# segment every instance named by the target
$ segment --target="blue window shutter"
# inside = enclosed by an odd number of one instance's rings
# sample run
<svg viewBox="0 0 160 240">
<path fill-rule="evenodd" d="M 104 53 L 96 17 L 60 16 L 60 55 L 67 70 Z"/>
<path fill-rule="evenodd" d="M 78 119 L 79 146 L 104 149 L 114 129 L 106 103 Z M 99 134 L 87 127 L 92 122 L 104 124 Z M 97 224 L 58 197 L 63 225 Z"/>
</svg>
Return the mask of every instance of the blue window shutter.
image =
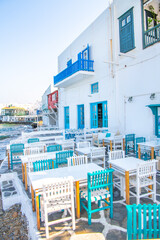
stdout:
<svg viewBox="0 0 160 240">
<path fill-rule="evenodd" d="M 133 8 L 132 8 L 124 14 L 119 18 L 119 25 L 120 43 L 120 52 L 125 53 L 131 50 L 135 47 L 134 42 L 134 31 L 133 14 Z"/>
<path fill-rule="evenodd" d="M 95 82 L 97 83 L 91 84 L 91 94 L 98 93 L 99 91 L 98 86 L 98 82 Z"/>
</svg>

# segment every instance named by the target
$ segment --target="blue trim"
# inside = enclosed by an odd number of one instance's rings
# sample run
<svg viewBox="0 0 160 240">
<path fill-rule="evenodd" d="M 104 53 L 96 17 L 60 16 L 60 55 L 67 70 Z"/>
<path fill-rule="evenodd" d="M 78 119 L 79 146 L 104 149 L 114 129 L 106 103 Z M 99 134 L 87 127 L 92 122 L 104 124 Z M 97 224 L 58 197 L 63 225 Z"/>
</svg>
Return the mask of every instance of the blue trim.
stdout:
<svg viewBox="0 0 160 240">
<path fill-rule="evenodd" d="M 70 62 L 73 60 L 69 60 L 67 64 L 67 68 L 65 69 L 55 76 L 54 77 L 54 85 L 62 81 L 68 77 L 79 71 L 85 71 L 94 72 L 93 66 L 94 62 L 93 60 L 90 60 L 90 48 L 88 44 L 87 47 L 87 48 L 82 51 L 83 52 L 78 53 L 77 61 L 73 63 Z M 87 56 L 85 56 L 85 52 L 87 52 Z"/>
<path fill-rule="evenodd" d="M 99 86 L 98 82 L 91 84 L 91 94 L 98 93 L 99 91 Z"/>
<path fill-rule="evenodd" d="M 133 6 L 131 9 L 126 12 L 121 16 L 119 18 L 119 29 L 120 47 L 120 52 L 125 53 L 135 48 L 134 33 L 134 28 L 133 11 Z"/>
<path fill-rule="evenodd" d="M 69 107 L 67 106 L 68 107 L 64 107 L 64 123 L 65 129 L 69 129 L 70 128 L 69 119 Z"/>
<path fill-rule="evenodd" d="M 160 137 L 160 114 L 158 117 L 158 108 L 160 108 L 160 104 L 151 104 L 153 105 L 148 105 L 146 106 L 150 108 L 152 112 L 155 117 L 155 135 L 158 137 Z"/>
<path fill-rule="evenodd" d="M 102 101 L 104 102 L 100 102 L 90 103 L 90 124 L 91 128 L 98 128 L 98 104 L 102 104 L 102 111 L 103 109 L 102 116 L 102 122 L 103 126 L 101 127 L 108 127 L 108 114 L 107 101 Z"/>
<path fill-rule="evenodd" d="M 84 127 L 84 104 L 80 105 L 77 105 L 77 109 L 78 121 L 78 129 L 83 129 Z"/>
</svg>

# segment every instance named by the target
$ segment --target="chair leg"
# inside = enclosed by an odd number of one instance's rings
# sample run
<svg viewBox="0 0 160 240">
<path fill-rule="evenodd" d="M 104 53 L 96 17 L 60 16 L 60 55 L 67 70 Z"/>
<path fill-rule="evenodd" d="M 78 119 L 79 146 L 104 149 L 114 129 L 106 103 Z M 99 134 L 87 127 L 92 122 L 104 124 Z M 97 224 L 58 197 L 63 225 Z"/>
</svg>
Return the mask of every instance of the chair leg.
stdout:
<svg viewBox="0 0 160 240">
<path fill-rule="evenodd" d="M 88 201 L 88 224 L 91 225 L 91 203 L 92 202 Z"/>
<path fill-rule="evenodd" d="M 71 202 L 71 208 L 72 222 L 72 227 L 74 231 L 75 229 L 75 214 L 74 201 L 74 197 L 72 197 Z"/>
<path fill-rule="evenodd" d="M 49 234 L 48 221 L 48 215 L 45 209 L 45 226 L 46 234 L 46 238 L 49 238 Z"/>
</svg>

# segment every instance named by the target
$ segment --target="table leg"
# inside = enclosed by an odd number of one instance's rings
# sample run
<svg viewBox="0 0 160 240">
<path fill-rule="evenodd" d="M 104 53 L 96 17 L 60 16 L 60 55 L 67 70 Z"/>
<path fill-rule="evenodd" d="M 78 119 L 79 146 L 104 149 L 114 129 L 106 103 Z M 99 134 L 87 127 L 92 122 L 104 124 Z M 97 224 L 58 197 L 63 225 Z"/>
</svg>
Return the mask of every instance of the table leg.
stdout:
<svg viewBox="0 0 160 240">
<path fill-rule="evenodd" d="M 112 151 L 112 141 L 110 139 L 110 151 Z"/>
<path fill-rule="evenodd" d="M 37 223 L 37 229 L 40 230 L 40 220 L 39 207 L 39 197 L 37 193 L 36 196 L 36 209 Z"/>
<path fill-rule="evenodd" d="M 24 164 L 25 170 L 25 186 L 26 192 L 28 190 L 27 181 L 27 164 L 26 163 Z"/>
<path fill-rule="evenodd" d="M 77 218 L 80 218 L 80 202 L 79 189 L 79 181 L 76 181 L 76 212 Z"/>
<path fill-rule="evenodd" d="M 35 206 L 34 195 L 34 191 L 32 185 L 31 186 L 31 191 L 32 205 L 32 210 L 35 211 Z"/>
<path fill-rule="evenodd" d="M 105 147 L 104 138 L 103 140 L 103 147 Z"/>
<path fill-rule="evenodd" d="M 24 166 L 22 162 L 22 180 L 24 184 L 25 179 L 24 178 Z"/>
<path fill-rule="evenodd" d="M 154 159 L 154 147 L 151 147 L 151 159 Z"/>
<path fill-rule="evenodd" d="M 139 143 L 138 146 L 138 158 L 141 159 L 141 151 Z"/>
<path fill-rule="evenodd" d="M 125 138 L 123 138 L 123 151 L 125 151 Z"/>
<path fill-rule="evenodd" d="M 9 150 L 7 150 L 8 162 L 8 169 L 10 169 L 10 157 Z"/>
<path fill-rule="evenodd" d="M 126 193 L 126 204 L 130 204 L 129 193 L 129 171 L 126 171 L 125 174 L 125 179 Z"/>
</svg>

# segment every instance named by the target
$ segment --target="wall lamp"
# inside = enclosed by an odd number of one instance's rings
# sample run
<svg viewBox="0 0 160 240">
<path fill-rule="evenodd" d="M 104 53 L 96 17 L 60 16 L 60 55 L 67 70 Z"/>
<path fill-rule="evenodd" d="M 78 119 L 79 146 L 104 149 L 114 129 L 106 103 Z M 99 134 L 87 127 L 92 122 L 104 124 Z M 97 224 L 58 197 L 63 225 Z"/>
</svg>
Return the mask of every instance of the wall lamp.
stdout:
<svg viewBox="0 0 160 240">
<path fill-rule="evenodd" d="M 155 93 L 153 93 L 150 95 L 150 99 L 153 100 L 155 99 Z"/>
<path fill-rule="evenodd" d="M 129 97 L 128 100 L 128 102 L 132 102 L 133 101 L 133 97 Z"/>
</svg>

